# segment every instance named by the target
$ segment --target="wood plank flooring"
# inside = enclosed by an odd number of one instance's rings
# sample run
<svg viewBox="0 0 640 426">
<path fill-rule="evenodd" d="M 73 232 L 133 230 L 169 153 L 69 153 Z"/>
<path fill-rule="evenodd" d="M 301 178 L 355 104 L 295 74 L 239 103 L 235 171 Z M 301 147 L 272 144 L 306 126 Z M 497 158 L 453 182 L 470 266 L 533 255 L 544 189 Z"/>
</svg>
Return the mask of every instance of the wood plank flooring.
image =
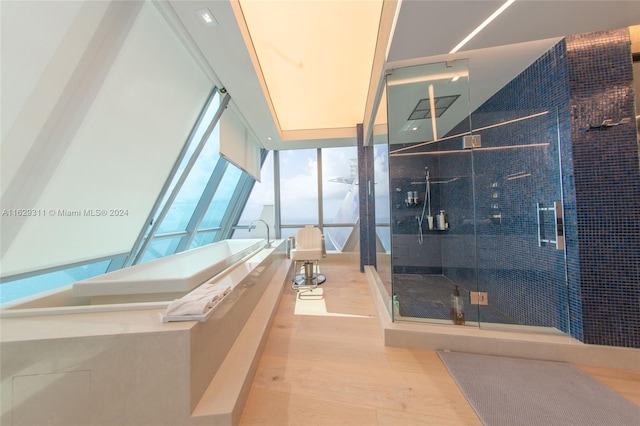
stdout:
<svg viewBox="0 0 640 426">
<path fill-rule="evenodd" d="M 479 419 L 445 368 L 435 351 L 385 347 L 364 274 L 360 273 L 358 261 L 326 260 L 320 264 L 327 280 L 322 286 L 327 315 L 304 314 L 309 306 L 318 307 L 318 302 L 298 301 L 298 314 L 294 314 L 297 294 L 286 286 L 240 421 L 240 426 L 273 425 L 322 425 L 331 426 L 354 425 L 380 426 L 415 425 L 481 425 Z M 640 406 L 640 373 L 579 366 L 586 372 Z"/>
</svg>

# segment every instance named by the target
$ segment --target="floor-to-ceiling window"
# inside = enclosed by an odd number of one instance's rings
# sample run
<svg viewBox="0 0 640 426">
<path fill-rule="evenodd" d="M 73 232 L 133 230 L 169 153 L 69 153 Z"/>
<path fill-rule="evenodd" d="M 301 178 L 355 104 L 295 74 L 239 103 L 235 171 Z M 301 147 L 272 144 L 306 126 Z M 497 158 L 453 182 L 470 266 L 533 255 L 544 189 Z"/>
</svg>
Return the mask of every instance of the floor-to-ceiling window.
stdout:
<svg viewBox="0 0 640 426">
<path fill-rule="evenodd" d="M 321 149 L 322 167 L 322 196 L 323 226 L 327 251 L 355 251 L 357 240 L 357 234 L 353 232 L 358 216 L 359 208 L 358 204 L 357 175 L 357 152 L 356 147 L 339 147 Z"/>
<path fill-rule="evenodd" d="M 274 155 L 272 150 L 267 155 L 265 160 L 261 169 L 261 177 L 260 182 L 255 182 L 250 195 L 247 201 L 233 233 L 233 238 L 253 238 L 255 234 L 253 234 L 246 228 L 254 221 L 263 218 L 268 221 L 273 218 L 275 201 L 274 200 L 275 189 L 274 182 Z M 275 237 L 275 229 L 274 231 L 270 236 Z"/>
<path fill-rule="evenodd" d="M 251 194 L 235 227 L 233 238 L 255 238 L 258 233 L 254 234 L 247 229 L 251 222 L 260 218 L 277 227 L 271 230 L 271 236 L 285 239 L 296 234 L 297 230 L 307 224 L 321 227 L 325 236 L 326 249 L 330 251 L 354 251 L 358 238 L 357 232 L 354 232 L 358 217 L 357 172 L 357 152 L 354 146 L 332 148 L 278 151 L 269 153 L 262 167 L 261 181 L 254 184 Z"/>
<path fill-rule="evenodd" d="M 316 149 L 306 149 L 302 150 L 293 150 L 279 151 L 279 179 L 280 198 L 281 238 L 285 239 L 296 234 L 297 230 L 307 225 L 319 225 L 318 188 L 318 158 Z"/>
</svg>

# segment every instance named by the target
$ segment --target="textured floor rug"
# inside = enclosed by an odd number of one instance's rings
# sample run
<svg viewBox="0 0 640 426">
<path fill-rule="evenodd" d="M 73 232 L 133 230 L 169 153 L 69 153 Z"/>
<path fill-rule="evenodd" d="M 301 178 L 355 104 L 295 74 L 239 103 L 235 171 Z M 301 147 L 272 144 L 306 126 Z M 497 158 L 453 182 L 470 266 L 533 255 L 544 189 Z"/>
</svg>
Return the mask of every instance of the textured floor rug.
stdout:
<svg viewBox="0 0 640 426">
<path fill-rule="evenodd" d="M 439 351 L 439 355 L 452 376 L 484 424 L 488 426 L 553 425 L 635 426 L 640 425 L 640 408 L 572 365 L 564 363 L 520 359 Z"/>
</svg>

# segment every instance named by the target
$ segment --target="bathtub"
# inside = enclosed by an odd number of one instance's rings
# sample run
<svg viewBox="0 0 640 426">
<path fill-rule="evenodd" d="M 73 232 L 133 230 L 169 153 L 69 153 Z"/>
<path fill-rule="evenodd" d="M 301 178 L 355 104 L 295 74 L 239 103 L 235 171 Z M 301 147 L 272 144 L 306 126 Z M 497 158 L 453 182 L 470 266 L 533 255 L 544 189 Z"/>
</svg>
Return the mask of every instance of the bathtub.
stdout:
<svg viewBox="0 0 640 426">
<path fill-rule="evenodd" d="M 238 283 L 228 281 L 241 279 L 235 275 L 248 268 L 253 268 L 255 262 L 282 250 L 282 241 L 273 241 L 270 249 L 265 249 L 265 239 L 242 239 L 238 240 L 226 240 L 84 280 L 54 290 L 4 304 L 0 313 L 0 318 L 7 318 L 78 313 L 165 309 L 170 301 L 184 296 L 205 282 L 221 282 L 233 286 Z"/>
<path fill-rule="evenodd" d="M 71 285 L 59 290 L 56 298 L 50 295 L 0 311 L 2 321 L 0 369 L 1 424 L 10 424 L 16 413 L 33 413 L 32 424 L 43 424 L 52 417 L 70 419 L 67 423 L 98 424 L 147 424 L 160 425 L 233 424 L 223 419 L 238 418 L 249 391 L 280 296 L 288 279 L 291 262 L 285 257 L 284 240 L 273 241 L 270 248 L 264 248 L 265 240 L 225 241 L 213 247 L 208 246 L 129 269 L 135 273 L 110 274 L 99 280 L 105 287 L 108 281 L 131 292 L 138 285 L 144 290 L 150 277 L 177 281 L 181 284 L 166 284 L 171 288 L 188 288 L 207 275 L 203 284 L 227 286 L 234 288 L 212 311 L 206 320 L 163 322 L 163 316 L 171 298 L 184 295 L 185 291 L 156 294 L 127 294 L 111 296 L 71 296 Z M 212 252 L 227 253 L 223 263 L 232 265 L 211 277 L 221 267 L 220 260 L 211 259 Z M 109 297 L 119 298 L 120 302 L 98 303 Z M 38 410 L 45 403 L 51 410 Z"/>
<path fill-rule="evenodd" d="M 265 239 L 242 239 L 238 240 L 225 240 L 148 262 L 94 277 L 74 283 L 72 287 L 72 292 L 74 297 L 85 297 L 142 294 L 173 293 L 189 292 L 209 279 L 236 263 L 265 246 Z"/>
</svg>

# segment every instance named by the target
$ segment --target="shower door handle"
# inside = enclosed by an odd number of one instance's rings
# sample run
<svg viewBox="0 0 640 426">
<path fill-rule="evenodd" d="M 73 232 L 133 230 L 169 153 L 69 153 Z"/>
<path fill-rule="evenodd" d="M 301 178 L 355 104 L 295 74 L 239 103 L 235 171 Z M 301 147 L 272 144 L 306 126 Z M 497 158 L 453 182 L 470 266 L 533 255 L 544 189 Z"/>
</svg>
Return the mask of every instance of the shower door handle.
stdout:
<svg viewBox="0 0 640 426">
<path fill-rule="evenodd" d="M 555 219 L 556 241 L 556 250 L 565 250 L 564 224 L 563 207 L 562 202 L 556 201 L 554 204 Z"/>
<path fill-rule="evenodd" d="M 555 201 L 553 207 L 543 207 L 541 203 L 536 203 L 536 208 L 538 244 L 541 247 L 543 243 L 555 244 L 557 250 L 563 250 L 565 249 L 563 210 L 561 201 Z M 544 220 L 541 218 L 546 211 L 554 211 L 555 235 L 555 240 L 546 238 L 544 227 Z"/>
</svg>

